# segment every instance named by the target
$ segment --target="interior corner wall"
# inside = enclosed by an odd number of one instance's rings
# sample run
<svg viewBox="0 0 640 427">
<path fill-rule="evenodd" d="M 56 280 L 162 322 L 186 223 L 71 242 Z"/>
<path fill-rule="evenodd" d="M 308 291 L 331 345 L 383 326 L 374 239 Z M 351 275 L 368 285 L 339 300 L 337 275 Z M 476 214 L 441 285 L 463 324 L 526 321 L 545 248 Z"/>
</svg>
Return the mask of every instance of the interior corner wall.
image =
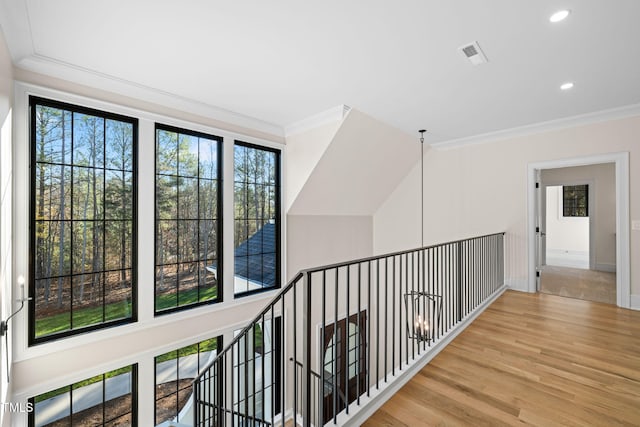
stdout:
<svg viewBox="0 0 640 427">
<path fill-rule="evenodd" d="M 12 115 L 13 93 L 13 69 L 10 55 L 2 31 L 0 31 L 0 315 L 2 319 L 6 319 L 12 310 L 11 299 L 12 267 L 12 181 Z M 7 402 L 11 400 L 11 392 L 10 385 L 7 381 L 7 368 L 5 354 L 6 350 L 4 338 L 0 344 L 1 367 L 0 372 L 0 402 Z M 5 426 L 10 424 L 10 412 L 0 409 L 0 425 Z"/>
<path fill-rule="evenodd" d="M 371 256 L 373 252 L 373 243 L 372 216 L 339 216 L 287 215 L 287 281 L 303 269 L 331 264 Z"/>
<path fill-rule="evenodd" d="M 341 121 L 337 120 L 336 121 L 321 125 L 311 129 L 286 137 L 286 141 L 287 171 L 285 175 L 285 211 L 288 211 L 297 196 L 325 151 L 330 144 L 338 128 L 340 127 Z"/>
<path fill-rule="evenodd" d="M 618 152 L 630 152 L 630 219 L 640 219 L 640 116 L 606 121 L 450 149 L 428 150 L 425 155 L 425 216 L 425 245 L 502 231 L 506 232 L 505 247 L 505 277 L 508 285 L 515 289 L 526 290 L 528 285 L 527 208 L 527 172 L 529 163 L 539 162 Z M 376 212 L 373 221 L 375 253 L 382 253 L 414 246 L 420 229 L 419 206 L 420 165 L 417 165 Z M 631 263 L 631 300 L 640 301 L 640 263 Z M 630 251 L 632 259 L 640 254 L 640 231 L 630 231 Z"/>
<path fill-rule="evenodd" d="M 593 205 L 594 228 L 595 270 L 615 271 L 616 261 L 616 222 L 615 169 L 615 164 L 611 163 L 602 164 L 542 170 L 541 179 L 543 187 L 557 185 L 570 185 L 582 182 L 592 182 L 594 198 Z"/>
</svg>

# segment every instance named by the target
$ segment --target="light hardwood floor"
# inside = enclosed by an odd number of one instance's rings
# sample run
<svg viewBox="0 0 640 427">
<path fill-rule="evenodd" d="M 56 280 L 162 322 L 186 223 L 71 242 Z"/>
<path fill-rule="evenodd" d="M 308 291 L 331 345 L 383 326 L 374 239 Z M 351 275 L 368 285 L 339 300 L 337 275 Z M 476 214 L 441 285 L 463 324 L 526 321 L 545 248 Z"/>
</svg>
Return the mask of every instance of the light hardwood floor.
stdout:
<svg viewBox="0 0 640 427">
<path fill-rule="evenodd" d="M 515 425 L 558 426 L 640 426 L 640 312 L 621 309 L 611 305 L 542 294 L 531 294 L 507 291 L 366 422 L 364 426 L 492 426 Z"/>
<path fill-rule="evenodd" d="M 547 265 L 542 269 L 541 280 L 541 292 L 556 295 L 612 304 L 616 304 L 616 273 L 604 272 L 592 270 L 552 266 Z"/>
</svg>

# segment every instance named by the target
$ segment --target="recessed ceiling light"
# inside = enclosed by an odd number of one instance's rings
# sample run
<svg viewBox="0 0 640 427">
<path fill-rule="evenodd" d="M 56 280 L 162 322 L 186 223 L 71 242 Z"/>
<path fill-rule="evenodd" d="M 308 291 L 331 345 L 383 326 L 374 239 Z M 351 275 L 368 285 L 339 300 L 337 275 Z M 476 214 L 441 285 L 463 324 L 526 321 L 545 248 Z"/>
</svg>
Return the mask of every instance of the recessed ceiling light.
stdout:
<svg viewBox="0 0 640 427">
<path fill-rule="evenodd" d="M 570 13 L 570 10 L 560 10 L 551 15 L 549 19 L 551 23 L 556 23 L 561 21 L 567 18 Z"/>
<path fill-rule="evenodd" d="M 561 90 L 565 91 L 573 88 L 574 87 L 574 83 L 570 82 L 569 82 L 562 84 L 560 87 Z"/>
</svg>

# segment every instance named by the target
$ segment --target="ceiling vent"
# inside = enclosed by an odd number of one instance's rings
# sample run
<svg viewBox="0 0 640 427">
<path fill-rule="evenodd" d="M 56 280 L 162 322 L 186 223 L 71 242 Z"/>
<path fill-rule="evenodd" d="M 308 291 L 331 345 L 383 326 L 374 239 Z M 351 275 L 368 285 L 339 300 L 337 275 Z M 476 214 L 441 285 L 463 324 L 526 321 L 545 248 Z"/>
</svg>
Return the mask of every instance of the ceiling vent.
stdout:
<svg viewBox="0 0 640 427">
<path fill-rule="evenodd" d="M 458 49 L 464 57 L 468 59 L 473 65 L 478 65 L 487 62 L 487 59 L 477 42 L 473 42 L 463 46 Z"/>
</svg>

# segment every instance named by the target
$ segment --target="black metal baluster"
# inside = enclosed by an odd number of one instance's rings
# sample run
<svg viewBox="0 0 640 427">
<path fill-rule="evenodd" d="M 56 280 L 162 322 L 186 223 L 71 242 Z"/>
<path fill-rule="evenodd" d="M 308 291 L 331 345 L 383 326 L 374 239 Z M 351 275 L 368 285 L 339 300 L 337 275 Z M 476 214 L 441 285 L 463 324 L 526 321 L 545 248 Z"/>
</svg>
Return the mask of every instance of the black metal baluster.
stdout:
<svg viewBox="0 0 640 427">
<path fill-rule="evenodd" d="M 349 400 L 348 396 L 349 374 L 350 332 L 350 319 L 349 321 L 350 303 L 349 298 L 350 294 L 349 290 L 350 286 L 350 267 L 348 264 L 346 267 L 346 294 L 345 327 L 345 332 L 346 342 L 344 343 L 346 352 L 344 363 L 345 369 L 344 375 L 345 379 L 345 411 L 347 415 L 349 412 Z"/>
<path fill-rule="evenodd" d="M 294 386 L 293 389 L 293 403 L 294 407 L 293 409 L 294 425 L 296 422 L 298 411 L 298 402 L 297 395 L 299 390 L 298 381 L 298 371 L 297 366 L 298 362 L 297 355 L 297 325 L 299 321 L 297 314 L 297 283 L 293 287 L 293 349 L 294 367 L 293 372 L 294 376 L 293 381 Z"/>
<path fill-rule="evenodd" d="M 380 356 L 379 346 L 380 342 L 380 283 L 379 258 L 376 261 L 376 389 L 379 389 L 379 382 L 380 376 L 379 374 Z"/>
<path fill-rule="evenodd" d="M 333 419 L 335 425 L 337 422 L 337 396 L 339 389 L 337 381 L 338 374 L 337 348 L 339 339 L 338 328 L 338 297 L 339 295 L 338 291 L 339 271 L 337 267 L 335 270 L 335 309 L 334 314 L 333 347 L 333 359 L 332 363 L 333 367 L 333 390 L 332 394 L 333 406 Z"/>
<path fill-rule="evenodd" d="M 384 339 L 384 378 L 385 384 L 387 381 L 387 376 L 388 368 L 387 364 L 388 354 L 388 280 L 388 274 L 389 270 L 388 265 L 388 257 L 385 257 L 385 279 L 384 292 L 385 296 L 384 301 L 384 313 L 385 311 L 384 320 L 384 332 L 385 330 Z"/>
<path fill-rule="evenodd" d="M 322 312 L 321 335 L 320 347 L 321 351 L 318 353 L 321 360 L 319 364 L 320 368 L 320 381 L 318 401 L 319 405 L 318 414 L 324 422 L 324 401 L 325 373 L 325 363 L 324 356 L 325 352 L 324 348 L 326 341 L 325 331 L 326 321 L 326 270 L 322 269 Z"/>
<path fill-rule="evenodd" d="M 358 288 L 357 297 L 357 338 L 357 350 L 355 355 L 357 362 L 355 363 L 357 379 L 357 395 L 357 405 L 360 406 L 360 396 L 361 392 L 360 388 L 361 378 L 361 359 L 360 357 L 362 349 L 361 346 L 362 337 L 361 330 L 361 273 L 360 262 L 357 265 L 357 284 Z"/>
<path fill-rule="evenodd" d="M 394 255 L 392 258 L 392 329 L 392 375 L 395 375 L 395 362 L 396 338 L 395 311 L 396 303 L 395 305 L 396 285 L 396 258 Z"/>
<path fill-rule="evenodd" d="M 367 280 L 368 284 L 367 297 L 367 340 L 366 344 L 367 366 L 367 396 L 370 397 L 371 381 L 371 343 L 371 294 L 371 263 L 367 261 Z"/>
</svg>

